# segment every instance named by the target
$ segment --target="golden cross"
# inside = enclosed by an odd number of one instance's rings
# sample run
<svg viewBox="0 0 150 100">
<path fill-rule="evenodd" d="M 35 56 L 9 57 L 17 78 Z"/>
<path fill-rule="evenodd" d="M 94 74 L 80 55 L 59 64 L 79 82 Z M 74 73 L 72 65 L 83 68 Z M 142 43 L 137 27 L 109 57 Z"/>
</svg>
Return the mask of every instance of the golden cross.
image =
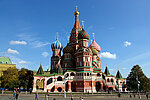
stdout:
<svg viewBox="0 0 150 100">
<path fill-rule="evenodd" d="M 82 20 L 81 23 L 82 21 L 82 26 L 84 29 L 84 22 L 86 22 Z"/>
<path fill-rule="evenodd" d="M 56 38 L 58 39 L 58 31 L 56 34 Z"/>
<path fill-rule="evenodd" d="M 96 33 L 92 33 L 93 35 L 93 40 L 94 38 L 94 34 Z"/>
<path fill-rule="evenodd" d="M 67 36 L 67 43 L 69 43 L 69 36 Z"/>
<path fill-rule="evenodd" d="M 79 6 L 74 6 L 76 7 L 76 11 L 77 11 L 77 7 Z"/>
</svg>

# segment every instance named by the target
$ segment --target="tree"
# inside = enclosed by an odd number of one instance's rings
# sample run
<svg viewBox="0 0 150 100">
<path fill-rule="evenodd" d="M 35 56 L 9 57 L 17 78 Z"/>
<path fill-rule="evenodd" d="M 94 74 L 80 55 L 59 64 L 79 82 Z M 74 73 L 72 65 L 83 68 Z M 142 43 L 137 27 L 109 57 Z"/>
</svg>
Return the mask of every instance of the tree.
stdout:
<svg viewBox="0 0 150 100">
<path fill-rule="evenodd" d="M 18 88 L 19 86 L 19 82 L 20 84 L 19 78 L 18 69 L 14 68 L 8 68 L 7 70 L 3 72 L 2 79 L 2 87 L 7 88 L 13 89 L 14 88 Z"/>
<path fill-rule="evenodd" d="M 27 69 L 23 68 L 18 72 L 19 74 L 19 78 L 20 82 L 19 86 L 25 88 L 23 89 L 28 89 L 32 87 L 33 85 L 33 72 Z"/>
<path fill-rule="evenodd" d="M 138 65 L 134 65 L 136 66 L 132 66 L 134 67 L 132 68 L 130 73 L 127 78 L 127 89 L 131 91 L 137 92 L 138 90 L 137 85 L 138 87 L 138 82 L 139 80 L 140 87 L 140 91 L 141 91 L 145 92 L 150 90 L 150 81 L 143 72 L 140 66 Z"/>
</svg>

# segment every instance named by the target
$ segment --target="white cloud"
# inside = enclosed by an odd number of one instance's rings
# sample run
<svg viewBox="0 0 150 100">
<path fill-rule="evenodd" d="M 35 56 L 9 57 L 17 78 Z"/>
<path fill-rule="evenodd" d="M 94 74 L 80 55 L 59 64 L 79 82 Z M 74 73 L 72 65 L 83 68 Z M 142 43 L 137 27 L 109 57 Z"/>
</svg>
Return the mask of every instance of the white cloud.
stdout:
<svg viewBox="0 0 150 100">
<path fill-rule="evenodd" d="M 109 52 L 104 52 L 100 54 L 100 57 L 105 58 L 112 59 L 116 59 L 116 54 L 112 54 Z"/>
<path fill-rule="evenodd" d="M 10 47 L 7 51 L 7 53 L 12 54 L 18 54 L 20 53 L 16 50 L 10 49 Z"/>
<path fill-rule="evenodd" d="M 10 41 L 10 44 L 13 45 L 17 44 L 26 45 L 28 43 L 25 41 L 12 41 L 14 40 Z"/>
<path fill-rule="evenodd" d="M 125 41 L 124 44 L 125 47 L 127 47 L 131 45 L 131 42 L 127 41 Z"/>
<path fill-rule="evenodd" d="M 29 44 L 30 45 L 35 48 L 37 48 L 45 46 L 51 44 L 48 42 L 42 42 L 38 40 L 40 39 L 35 36 L 31 35 L 30 35 L 23 33 L 24 34 L 19 34 L 18 37 L 23 40 L 27 41 Z"/>
<path fill-rule="evenodd" d="M 42 56 L 45 57 L 49 56 L 49 53 L 48 52 L 44 52 L 43 51 Z"/>
<path fill-rule="evenodd" d="M 28 62 L 22 60 L 22 61 L 17 62 L 20 64 L 26 64 Z"/>
</svg>

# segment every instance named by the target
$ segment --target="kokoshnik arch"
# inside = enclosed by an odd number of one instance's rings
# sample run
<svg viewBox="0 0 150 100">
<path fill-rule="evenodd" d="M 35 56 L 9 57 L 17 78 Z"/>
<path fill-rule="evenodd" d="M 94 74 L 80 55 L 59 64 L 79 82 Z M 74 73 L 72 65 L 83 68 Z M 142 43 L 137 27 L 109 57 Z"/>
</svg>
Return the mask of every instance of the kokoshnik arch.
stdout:
<svg viewBox="0 0 150 100">
<path fill-rule="evenodd" d="M 74 12 L 75 18 L 75 22 L 72 30 L 70 34 L 70 37 L 67 43 L 66 47 L 62 48 L 62 46 L 59 40 L 58 39 L 58 35 L 54 43 L 51 44 L 51 49 L 52 47 L 53 54 L 51 58 L 51 68 L 48 68 L 48 70 L 44 72 L 41 64 L 38 70 L 36 75 L 34 75 L 34 79 L 33 92 L 39 91 L 44 92 L 61 92 L 65 91 L 68 92 L 86 92 L 93 93 L 97 92 L 110 90 L 117 91 L 126 91 L 125 85 L 126 83 L 126 79 L 124 79 L 118 69 L 116 76 L 111 75 L 109 72 L 107 65 L 106 66 L 105 72 L 101 72 L 101 60 L 99 56 L 99 52 L 101 51 L 101 47 L 97 44 L 93 35 L 93 40 L 89 47 L 89 44 L 88 46 L 89 40 L 89 34 L 85 31 L 84 26 L 81 27 L 78 19 L 79 13 L 76 8 L 75 14 Z M 61 57 L 61 51 L 63 51 L 63 55 Z"/>
</svg>

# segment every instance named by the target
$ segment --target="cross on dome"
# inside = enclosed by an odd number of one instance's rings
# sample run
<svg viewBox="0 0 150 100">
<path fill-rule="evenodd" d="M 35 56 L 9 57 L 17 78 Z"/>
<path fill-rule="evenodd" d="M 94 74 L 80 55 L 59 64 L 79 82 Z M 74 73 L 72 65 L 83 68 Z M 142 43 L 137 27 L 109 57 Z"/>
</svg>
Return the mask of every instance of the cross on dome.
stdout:
<svg viewBox="0 0 150 100">
<path fill-rule="evenodd" d="M 91 33 L 93 34 L 93 40 L 94 38 L 95 33 Z"/>
<path fill-rule="evenodd" d="M 81 23 L 82 21 L 82 28 L 84 28 L 84 22 L 86 22 L 82 20 Z"/>
<path fill-rule="evenodd" d="M 69 43 L 69 36 L 67 36 L 67 43 Z"/>
<path fill-rule="evenodd" d="M 56 39 L 58 39 L 58 32 L 56 32 Z"/>
</svg>

